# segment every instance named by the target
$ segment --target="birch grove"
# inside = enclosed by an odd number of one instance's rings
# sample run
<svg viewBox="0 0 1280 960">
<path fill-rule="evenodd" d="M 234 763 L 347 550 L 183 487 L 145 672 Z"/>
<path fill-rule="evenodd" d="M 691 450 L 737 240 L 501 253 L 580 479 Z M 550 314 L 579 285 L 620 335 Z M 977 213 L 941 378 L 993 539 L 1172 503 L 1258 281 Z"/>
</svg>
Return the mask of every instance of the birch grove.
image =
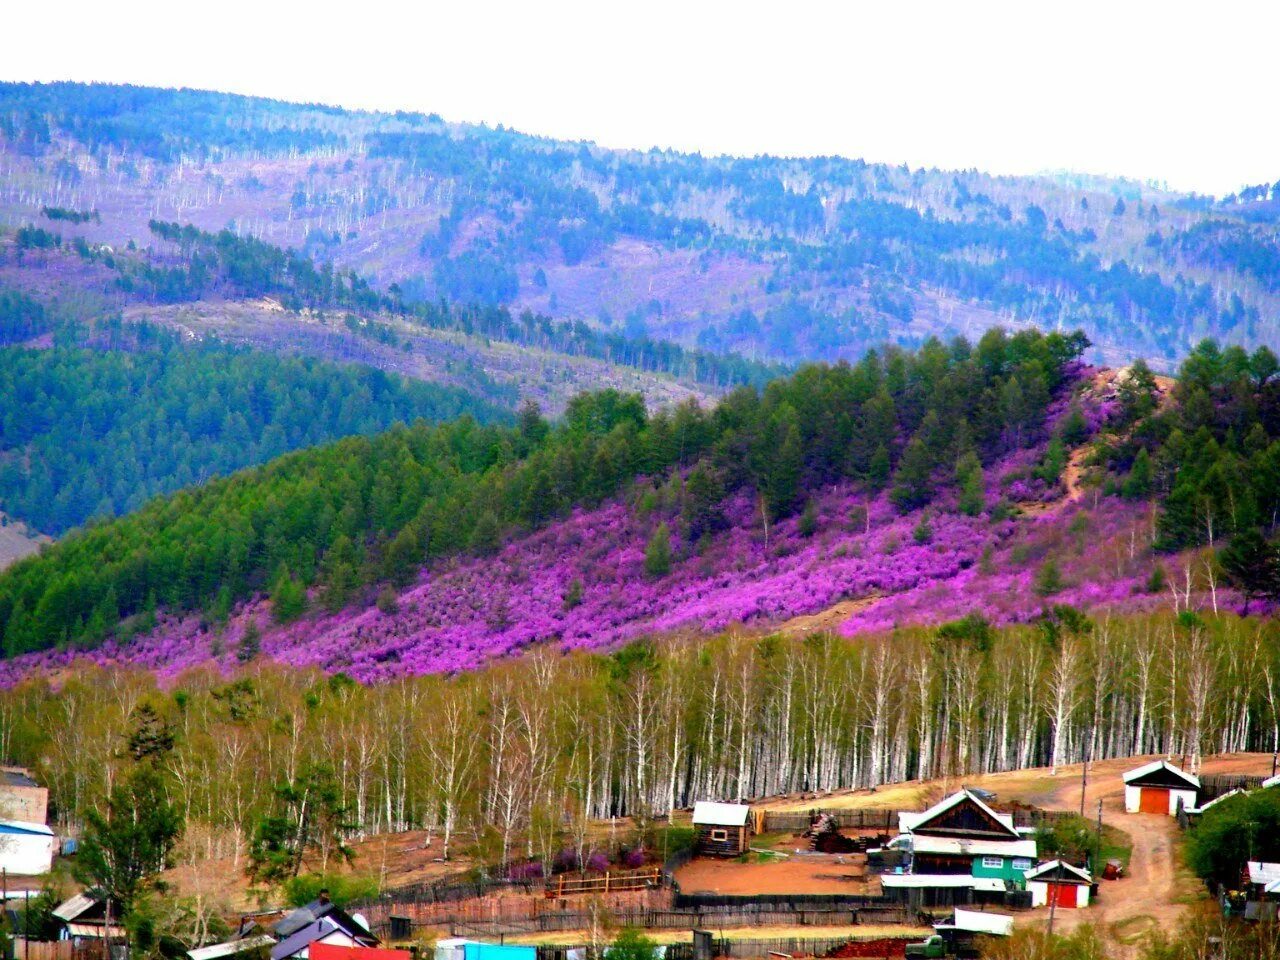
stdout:
<svg viewBox="0 0 1280 960">
<path fill-rule="evenodd" d="M 188 674 L 166 689 L 143 671 L 88 669 L 65 676 L 58 687 L 35 679 L 0 692 L 0 741 L 7 761 L 33 766 L 50 788 L 59 825 L 74 832 L 83 812 L 101 801 L 121 760 L 134 710 L 148 703 L 171 725 L 177 744 L 169 761 L 175 803 L 202 829 L 210 856 L 237 853 L 270 799 L 272 788 L 313 763 L 328 763 L 362 834 L 421 827 L 455 848 L 487 835 L 494 859 L 550 859 L 563 849 L 586 850 L 589 820 L 624 815 L 662 815 L 700 799 L 734 799 L 865 786 L 909 778 L 954 776 L 1131 754 L 1163 754 L 1195 768 L 1206 753 L 1273 749 L 1280 740 L 1280 642 L 1273 622 L 1228 616 L 1198 620 L 1161 614 L 1098 621 L 1074 633 L 1052 634 L 1032 625 L 997 630 L 990 643 L 977 644 L 918 629 L 865 638 L 722 635 L 698 642 L 668 640 L 606 655 L 540 650 L 469 675 L 408 678 L 375 687 L 280 666 L 254 665 L 232 679 L 210 671 Z"/>
</svg>

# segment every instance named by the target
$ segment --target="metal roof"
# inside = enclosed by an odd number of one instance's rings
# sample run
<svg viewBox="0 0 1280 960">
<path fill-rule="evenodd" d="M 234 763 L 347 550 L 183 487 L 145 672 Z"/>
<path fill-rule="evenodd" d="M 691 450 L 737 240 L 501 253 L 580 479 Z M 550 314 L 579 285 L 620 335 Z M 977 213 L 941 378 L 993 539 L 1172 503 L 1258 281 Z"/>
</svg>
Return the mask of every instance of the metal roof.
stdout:
<svg viewBox="0 0 1280 960">
<path fill-rule="evenodd" d="M 39 785 L 26 771 L 16 768 L 0 768 L 0 782 L 7 786 L 24 787 L 38 787 Z"/>
<path fill-rule="evenodd" d="M 951 795 L 921 813 L 905 811 L 899 813 L 899 828 L 901 832 L 911 832 L 952 808 L 967 798 L 973 801 L 982 810 L 1008 829 L 1011 834 L 1017 834 L 1012 814 L 1002 814 L 995 811 L 979 797 L 968 790 L 964 789 Z"/>
<path fill-rule="evenodd" d="M 1247 872 L 1249 883 L 1267 885 L 1280 880 L 1280 863 L 1249 861 L 1247 865 Z"/>
<path fill-rule="evenodd" d="M 1030 880 L 1038 880 L 1058 882 L 1071 882 L 1087 884 L 1092 884 L 1092 878 L 1089 872 L 1085 870 L 1060 860 L 1055 859 L 1042 864 L 1025 873 L 1025 879 Z"/>
<path fill-rule="evenodd" d="M 213 960 L 272 945 L 276 942 L 274 937 L 265 934 L 242 938 L 192 949 L 188 951 L 188 957 L 192 960 Z"/>
<path fill-rule="evenodd" d="M 0 833 L 35 834 L 47 836 L 52 836 L 53 832 L 47 825 L 30 822 L 10 820 L 0 820 Z"/>
<path fill-rule="evenodd" d="M 68 923 L 74 920 L 97 905 L 100 901 L 96 896 L 87 892 L 76 895 L 65 901 L 52 911 L 54 917 Z"/>
<path fill-rule="evenodd" d="M 1032 839 L 988 840 L 972 840 L 960 838 L 939 837 L 910 834 L 913 853 L 948 854 L 966 856 L 1002 856 L 1027 858 L 1033 860 L 1037 857 L 1037 843 Z"/>
<path fill-rule="evenodd" d="M 697 801 L 695 805 L 692 819 L 694 824 L 701 824 L 719 826 L 742 826 L 746 824 L 750 809 L 748 805 L 705 801 Z"/>
<path fill-rule="evenodd" d="M 952 917 L 947 921 L 935 925 L 935 929 L 942 930 L 947 929 L 967 932 L 1006 936 L 1012 933 L 1014 921 L 1012 917 L 1006 915 L 956 908 Z"/>
<path fill-rule="evenodd" d="M 971 888 L 978 891 L 991 892 L 1000 892 L 1007 889 L 1006 882 L 999 878 L 975 877 L 965 874 L 885 874 L 881 876 L 882 888 Z"/>
<path fill-rule="evenodd" d="M 1127 784 L 1162 769 L 1169 771 L 1176 777 L 1186 781 L 1188 785 L 1198 789 L 1200 785 L 1199 778 L 1186 772 L 1162 759 L 1148 763 L 1122 774 L 1123 782 Z"/>
</svg>

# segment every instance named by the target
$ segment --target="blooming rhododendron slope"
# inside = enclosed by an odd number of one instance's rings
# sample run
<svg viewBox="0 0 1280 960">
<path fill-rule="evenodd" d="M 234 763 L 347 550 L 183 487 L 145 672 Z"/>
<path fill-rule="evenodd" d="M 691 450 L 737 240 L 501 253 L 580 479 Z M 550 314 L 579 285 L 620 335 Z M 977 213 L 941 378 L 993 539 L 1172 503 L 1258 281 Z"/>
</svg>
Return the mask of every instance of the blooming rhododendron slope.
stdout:
<svg viewBox="0 0 1280 960">
<path fill-rule="evenodd" d="M 1148 588 L 1157 562 L 1150 550 L 1150 506 L 1100 496 L 1076 497 L 1060 485 L 1049 487 L 1027 477 L 1035 450 L 1010 457 L 988 470 L 988 502 L 1009 494 L 1039 492 L 1039 502 L 968 517 L 944 499 L 925 509 L 899 515 L 883 494 L 872 498 L 847 486 L 830 487 L 816 499 L 811 534 L 801 516 L 770 526 L 767 542 L 758 507 L 746 493 L 733 496 L 726 507 L 727 529 L 696 546 L 672 538 L 673 558 L 669 574 L 654 578 L 645 573 L 644 553 L 659 519 L 624 501 L 585 511 L 506 545 L 498 554 L 427 569 L 391 602 L 273 627 L 267 600 L 240 608 L 222 631 L 210 629 L 198 617 L 162 618 L 154 632 L 123 647 L 111 643 L 89 655 L 98 661 L 130 661 L 171 675 L 212 658 L 231 669 L 250 623 L 262 631 L 261 654 L 294 665 L 314 665 L 373 683 L 402 674 L 466 670 L 542 643 L 568 648 L 608 648 L 641 636 L 717 632 L 736 626 L 762 633 L 796 616 L 821 612 L 844 600 L 862 599 L 839 632 L 883 631 L 900 624 L 938 623 L 977 612 L 996 624 L 1031 619 L 1052 603 L 1096 608 L 1148 609 L 1168 602 L 1168 595 Z M 72 653 L 28 654 L 4 665 L 11 674 L 64 664 Z M 1038 583 L 1050 561 L 1057 566 L 1057 582 Z"/>
</svg>

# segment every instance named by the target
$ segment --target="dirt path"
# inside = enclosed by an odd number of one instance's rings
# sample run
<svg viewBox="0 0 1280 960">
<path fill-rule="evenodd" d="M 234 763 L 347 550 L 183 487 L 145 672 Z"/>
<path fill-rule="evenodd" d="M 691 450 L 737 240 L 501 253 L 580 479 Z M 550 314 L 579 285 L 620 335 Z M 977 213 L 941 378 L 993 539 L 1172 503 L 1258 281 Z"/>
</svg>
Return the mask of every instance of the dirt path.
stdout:
<svg viewBox="0 0 1280 960">
<path fill-rule="evenodd" d="M 791 618 L 778 626 L 775 631 L 786 636 L 805 636 L 815 633 L 833 631 L 853 615 L 869 607 L 881 598 L 879 594 L 874 594 L 861 598 L 842 601 L 818 613 Z"/>
</svg>

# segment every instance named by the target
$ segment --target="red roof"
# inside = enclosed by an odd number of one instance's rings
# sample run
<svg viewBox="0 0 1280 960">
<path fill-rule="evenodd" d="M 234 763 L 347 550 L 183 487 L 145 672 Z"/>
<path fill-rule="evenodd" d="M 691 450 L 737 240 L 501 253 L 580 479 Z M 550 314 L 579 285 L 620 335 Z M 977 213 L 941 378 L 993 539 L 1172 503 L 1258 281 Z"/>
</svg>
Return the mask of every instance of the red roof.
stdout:
<svg viewBox="0 0 1280 960">
<path fill-rule="evenodd" d="M 310 945 L 309 952 L 310 960 L 411 960 L 411 953 L 406 950 L 401 950 L 371 947 L 348 947 L 317 942 Z"/>
</svg>

